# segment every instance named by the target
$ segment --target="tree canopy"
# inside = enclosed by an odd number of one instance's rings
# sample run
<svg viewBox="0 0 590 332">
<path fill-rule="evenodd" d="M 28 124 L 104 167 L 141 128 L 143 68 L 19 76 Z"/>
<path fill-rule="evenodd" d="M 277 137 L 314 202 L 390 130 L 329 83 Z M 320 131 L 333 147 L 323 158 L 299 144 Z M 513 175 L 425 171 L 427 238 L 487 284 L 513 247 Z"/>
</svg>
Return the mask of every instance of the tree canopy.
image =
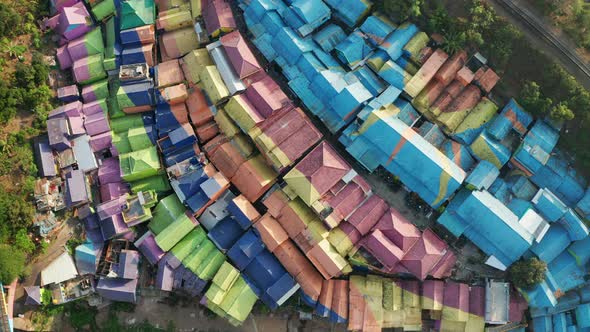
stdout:
<svg viewBox="0 0 590 332">
<path fill-rule="evenodd" d="M 509 275 L 511 280 L 516 287 L 521 288 L 529 288 L 543 281 L 545 277 L 545 274 L 547 267 L 546 263 L 542 261 L 537 258 L 529 258 L 531 259 L 521 260 L 512 265 L 509 271 Z"/>
<path fill-rule="evenodd" d="M 25 257 L 24 253 L 19 250 L 8 245 L 0 245 L 0 283 L 8 284 L 15 280 L 23 272 L 25 265 Z"/>
</svg>

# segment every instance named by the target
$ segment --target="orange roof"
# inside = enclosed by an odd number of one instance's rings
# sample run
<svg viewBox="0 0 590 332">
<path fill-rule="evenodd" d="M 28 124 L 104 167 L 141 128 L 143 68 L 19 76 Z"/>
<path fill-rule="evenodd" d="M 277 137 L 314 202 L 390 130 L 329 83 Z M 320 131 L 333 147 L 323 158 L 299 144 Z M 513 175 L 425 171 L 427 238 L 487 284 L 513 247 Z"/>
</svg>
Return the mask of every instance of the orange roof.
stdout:
<svg viewBox="0 0 590 332">
<path fill-rule="evenodd" d="M 220 38 L 220 41 L 224 48 L 228 56 L 228 57 L 240 79 L 247 77 L 261 70 L 262 69 L 240 32 L 236 30 Z"/>
<path fill-rule="evenodd" d="M 318 299 L 321 293 L 323 278 L 312 265 L 306 264 L 308 265 L 304 265 L 300 273 L 295 277 L 296 281 L 300 284 L 301 288 L 305 294 L 314 300 Z"/>
<path fill-rule="evenodd" d="M 277 219 L 282 226 L 292 239 L 294 238 L 306 228 L 306 224 L 292 207 L 288 205 L 285 205 L 281 212 L 280 216 Z"/>
<path fill-rule="evenodd" d="M 274 190 L 271 194 L 267 196 L 263 202 L 268 211 L 273 217 L 277 218 L 279 217 L 284 206 L 288 203 L 289 199 L 282 190 Z"/>
<path fill-rule="evenodd" d="M 216 166 L 216 168 L 228 178 L 232 178 L 235 174 L 241 165 L 247 161 L 234 146 L 229 142 L 225 142 L 227 143 L 222 144 L 216 149 L 214 153 L 209 154 L 209 158 L 212 163 Z"/>
<path fill-rule="evenodd" d="M 480 87 L 486 92 L 490 92 L 498 82 L 500 78 L 492 69 L 488 68 L 482 76 L 478 79 Z"/>
<path fill-rule="evenodd" d="M 238 195 L 240 196 L 235 197 L 232 201 L 239 209 L 244 215 L 245 217 L 253 223 L 257 221 L 260 217 L 260 214 L 252 204 L 251 202 L 247 200 L 247 198 L 242 195 Z"/>
<path fill-rule="evenodd" d="M 204 143 L 215 137 L 219 132 L 219 129 L 217 125 L 214 121 L 212 121 L 207 123 L 196 128 L 196 134 L 199 140 L 199 142 Z"/>
<path fill-rule="evenodd" d="M 258 231 L 263 242 L 270 252 L 274 252 L 276 248 L 289 239 L 288 235 L 276 219 L 273 218 L 270 214 L 266 213 L 265 215 L 254 224 L 254 226 Z"/>
<path fill-rule="evenodd" d="M 157 81 L 158 87 L 165 87 L 181 83 L 184 81 L 184 76 L 179 63 L 178 59 L 162 62 L 157 65 Z"/>
<path fill-rule="evenodd" d="M 258 200 L 276 181 L 276 174 L 273 174 L 264 161 L 264 159 L 259 156 L 251 159 L 242 164 L 232 178 L 232 182 L 249 201 L 254 202 Z"/>
<path fill-rule="evenodd" d="M 188 90 L 189 94 L 186 102 L 190 115 L 191 121 L 194 125 L 199 126 L 213 120 L 213 114 L 207 102 L 207 100 L 202 90 L 198 87 L 194 87 Z"/>
</svg>

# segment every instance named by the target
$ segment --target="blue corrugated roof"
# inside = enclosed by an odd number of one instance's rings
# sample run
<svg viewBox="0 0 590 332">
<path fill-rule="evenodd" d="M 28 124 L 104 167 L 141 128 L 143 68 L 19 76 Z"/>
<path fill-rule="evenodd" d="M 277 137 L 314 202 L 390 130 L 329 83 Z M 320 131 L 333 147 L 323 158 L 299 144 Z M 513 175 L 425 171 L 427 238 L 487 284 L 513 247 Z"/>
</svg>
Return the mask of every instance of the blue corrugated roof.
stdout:
<svg viewBox="0 0 590 332">
<path fill-rule="evenodd" d="M 384 41 L 385 37 L 395 30 L 395 25 L 391 22 L 387 22 L 380 17 L 372 15 L 366 19 L 360 27 L 360 30 L 368 36 L 371 43 L 375 46 L 379 45 Z"/>
<path fill-rule="evenodd" d="M 542 260 L 548 263 L 554 259 L 569 246 L 570 242 L 571 242 L 567 232 L 561 225 L 557 224 L 552 224 L 540 243 L 536 243 L 529 249 L 533 252 Z"/>
<path fill-rule="evenodd" d="M 327 52 L 331 52 L 334 48 L 337 45 L 346 38 L 346 35 L 342 28 L 337 25 L 333 24 L 329 24 L 322 29 L 317 32 L 313 35 L 313 39 L 323 50 Z"/>
<path fill-rule="evenodd" d="M 466 179 L 466 183 L 472 186 L 476 189 L 488 189 L 493 183 L 499 175 L 499 170 L 491 163 L 487 161 L 483 160 L 478 163 L 473 170 Z"/>
<path fill-rule="evenodd" d="M 519 218 L 487 191 L 473 191 L 466 194 L 458 194 L 444 212 L 438 222 L 451 225 L 453 229 L 457 230 L 458 225 L 462 224 L 466 225 L 463 234 L 488 255 L 494 255 L 504 266 L 509 266 L 523 255 L 533 243 L 533 236 L 519 224 Z M 475 220 L 472 216 L 478 216 Z"/>
<path fill-rule="evenodd" d="M 535 196 L 532 201 L 535 205 L 535 207 L 548 221 L 553 222 L 558 220 L 565 214 L 567 210 L 567 206 L 556 197 L 552 192 L 547 189 L 541 189 Z"/>
</svg>

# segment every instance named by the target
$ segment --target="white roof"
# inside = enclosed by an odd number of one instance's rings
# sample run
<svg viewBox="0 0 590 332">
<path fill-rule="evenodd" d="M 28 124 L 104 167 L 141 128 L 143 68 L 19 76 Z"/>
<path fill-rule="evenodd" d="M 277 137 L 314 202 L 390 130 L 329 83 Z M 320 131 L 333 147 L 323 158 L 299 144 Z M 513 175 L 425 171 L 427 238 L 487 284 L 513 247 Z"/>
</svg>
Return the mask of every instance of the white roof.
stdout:
<svg viewBox="0 0 590 332">
<path fill-rule="evenodd" d="M 505 282 L 487 281 L 486 286 L 485 315 L 485 319 L 486 323 L 495 324 L 506 324 L 509 319 L 510 293 L 510 284 Z"/>
<path fill-rule="evenodd" d="M 537 243 L 540 242 L 545 235 L 548 230 L 550 226 L 548 222 L 535 211 L 532 209 L 528 209 L 525 213 L 521 218 L 519 222 L 522 226 L 530 232 L 534 236 Z"/>
<path fill-rule="evenodd" d="M 49 264 L 41 273 L 41 287 L 51 284 L 58 283 L 72 279 L 78 276 L 78 273 L 74 262 L 72 258 L 67 251 L 65 252 Z"/>
<path fill-rule="evenodd" d="M 89 143 L 90 138 L 87 134 L 82 136 L 78 137 L 72 141 L 72 147 L 75 158 L 78 164 L 78 168 L 86 173 L 87 172 L 98 168 L 98 165 L 96 159 Z"/>
</svg>

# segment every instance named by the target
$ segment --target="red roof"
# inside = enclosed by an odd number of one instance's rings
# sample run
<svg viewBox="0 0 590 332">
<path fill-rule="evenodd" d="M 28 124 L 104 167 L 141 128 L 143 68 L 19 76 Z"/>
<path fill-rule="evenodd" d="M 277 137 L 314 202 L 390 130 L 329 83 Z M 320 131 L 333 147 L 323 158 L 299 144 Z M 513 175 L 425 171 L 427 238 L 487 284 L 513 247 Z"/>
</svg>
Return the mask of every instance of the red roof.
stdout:
<svg viewBox="0 0 590 332">
<path fill-rule="evenodd" d="M 309 153 L 295 168 L 307 177 L 307 178 L 315 189 L 322 195 L 335 185 L 352 169 L 329 144 L 324 141 Z"/>
<path fill-rule="evenodd" d="M 348 219 L 348 222 L 356 228 L 362 235 L 366 235 L 380 219 L 383 215 L 388 209 L 388 206 L 378 195 L 374 195 L 369 198 L 359 207 L 356 210 Z"/>
<path fill-rule="evenodd" d="M 236 30 L 220 38 L 221 43 L 227 53 L 228 57 L 240 79 L 243 79 L 261 70 L 262 69 L 240 32 Z"/>
<path fill-rule="evenodd" d="M 459 309 L 464 312 L 468 313 L 470 305 L 469 304 L 470 300 L 469 291 L 469 285 L 462 283 L 458 283 L 451 281 L 447 281 L 445 287 L 443 303 L 445 307 L 446 306 L 453 308 Z"/>
<path fill-rule="evenodd" d="M 445 243 L 432 231 L 430 229 L 426 229 L 420 239 L 411 247 L 403 258 L 402 263 L 410 272 L 423 281 L 434 266 L 435 266 L 442 257 L 447 247 Z"/>
<path fill-rule="evenodd" d="M 391 241 L 405 252 L 411 248 L 422 235 L 419 229 L 403 216 L 400 212 L 393 208 L 390 208 L 381 218 L 375 228 L 381 230 Z"/>
<path fill-rule="evenodd" d="M 292 106 L 292 103 L 286 94 L 281 89 L 277 83 L 268 75 L 259 81 L 249 86 L 246 90 L 246 95 L 251 102 L 257 109 L 261 115 L 267 118 L 273 113 L 283 108 Z"/>
</svg>

